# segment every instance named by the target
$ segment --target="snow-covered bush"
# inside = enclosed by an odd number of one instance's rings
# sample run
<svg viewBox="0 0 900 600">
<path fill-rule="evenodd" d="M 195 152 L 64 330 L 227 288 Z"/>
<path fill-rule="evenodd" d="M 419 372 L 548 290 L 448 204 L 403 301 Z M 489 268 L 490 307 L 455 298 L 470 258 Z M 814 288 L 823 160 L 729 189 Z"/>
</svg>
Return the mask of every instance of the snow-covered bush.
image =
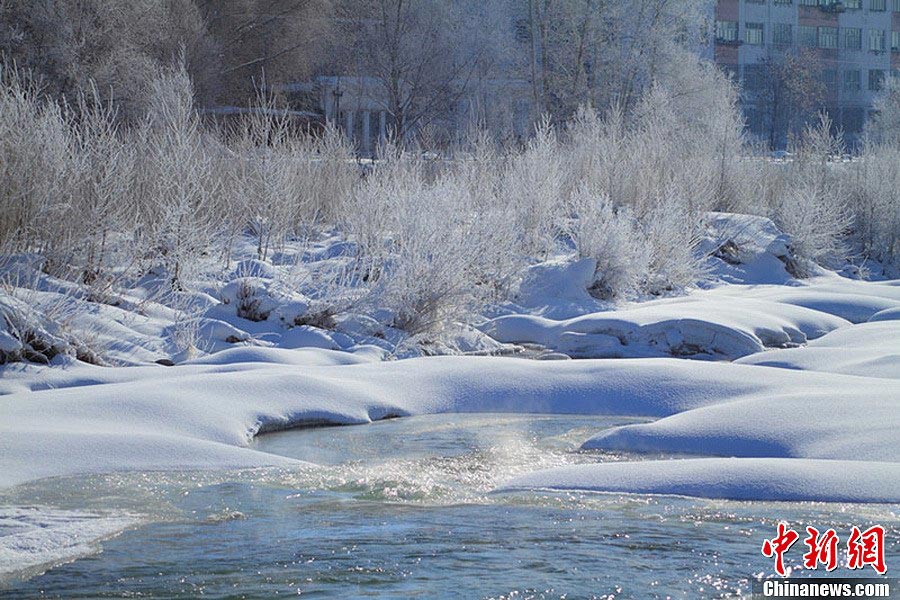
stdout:
<svg viewBox="0 0 900 600">
<path fill-rule="evenodd" d="M 855 161 L 848 173 L 849 203 L 853 207 L 854 229 L 864 257 L 880 261 L 888 268 L 890 274 L 896 274 L 900 268 L 900 146 L 869 143 L 865 147 L 859 160 Z"/>
<path fill-rule="evenodd" d="M 561 163 L 562 158 L 557 137 L 547 118 L 538 125 L 533 137 L 522 152 L 509 158 L 499 198 L 515 222 L 521 238 L 521 248 L 528 256 L 542 256 L 553 248 L 554 241 L 560 229 L 566 186 L 565 171 Z"/>
<path fill-rule="evenodd" d="M 572 218 L 569 233 L 581 257 L 594 259 L 596 263 L 595 277 L 588 291 L 597 298 L 607 300 L 619 298 L 640 291 L 648 272 L 650 259 L 650 250 L 640 224 L 627 205 L 615 209 L 607 196 L 593 194 L 583 186 L 574 193 L 571 199 Z"/>
<path fill-rule="evenodd" d="M 847 189 L 842 168 L 839 172 L 833 160 L 843 154 L 843 144 L 840 135 L 833 132 L 831 120 L 823 112 L 817 125 L 808 125 L 795 148 L 795 158 L 790 167 L 789 185 L 784 194 L 773 206 L 773 221 L 792 238 L 792 249 L 796 257 L 809 263 L 845 257 L 847 252 L 846 236 L 852 223 L 852 216 L 848 209 Z"/>
<path fill-rule="evenodd" d="M 199 118 L 193 107 L 192 84 L 182 66 L 161 72 L 151 86 L 150 111 L 144 126 L 137 132 L 135 141 L 142 150 L 133 194 L 138 226 L 137 236 L 146 262 L 163 265 L 170 277 L 174 288 L 178 288 L 195 273 L 202 257 L 207 254 L 214 238 L 220 231 L 222 215 L 217 209 L 223 195 L 225 179 L 221 157 L 222 149 L 214 137 L 203 131 Z"/>
<path fill-rule="evenodd" d="M 73 145 L 72 134 L 62 107 L 42 97 L 40 87 L 24 74 L 5 64 L 0 64 L 0 246 L 5 252 L 42 251 L 59 236 L 61 211 L 66 205 L 69 178 L 72 168 L 69 161 Z"/>
<path fill-rule="evenodd" d="M 886 81 L 883 92 L 875 99 L 871 120 L 866 124 L 866 132 L 869 143 L 885 147 L 900 148 L 900 77 L 891 77 Z"/>
<path fill-rule="evenodd" d="M 504 244 L 502 213 L 489 206 L 478 206 L 464 176 L 450 173 L 440 176 L 434 181 L 428 181 L 421 160 L 395 151 L 377 165 L 354 197 L 348 217 L 349 231 L 359 243 L 360 253 L 358 257 L 359 283 L 370 290 L 366 301 L 371 312 L 390 320 L 388 324 L 412 335 L 439 330 L 454 320 L 462 318 L 496 290 L 496 282 L 489 280 L 498 264 L 492 259 L 515 249 Z"/>
<path fill-rule="evenodd" d="M 597 260 L 597 278 L 593 293 L 606 299 L 636 293 L 659 293 L 691 285 L 703 276 L 703 269 L 693 250 L 701 217 L 709 208 L 736 205 L 744 171 L 734 166 L 743 146 L 742 123 L 733 85 L 720 71 L 688 56 L 681 71 L 666 74 L 653 84 L 630 114 L 616 107 L 603 116 L 588 108 L 581 108 L 569 124 L 561 150 L 568 173 L 564 178 L 569 192 L 570 234 L 580 254 Z"/>
<path fill-rule="evenodd" d="M 599 113 L 585 106 L 564 126 L 542 121 L 526 145 L 501 148 L 482 131 L 448 155 L 413 147 L 383 147 L 374 163 L 360 164 L 342 134 L 330 125 L 320 134 L 299 131 L 273 98 L 264 97 L 228 132 L 213 126 L 194 109 L 191 81 L 181 66 L 160 70 L 148 83 L 145 119 L 123 121 L 93 95 L 68 108 L 49 100 L 18 74 L 4 67 L 0 84 L 0 254 L 32 253 L 61 290 L 96 303 L 164 303 L 179 353 L 197 350 L 202 317 L 177 305 L 179 295 L 205 294 L 223 321 L 232 316 L 292 328 L 311 326 L 330 329 L 365 320 L 369 334 L 394 347 L 402 336 L 412 336 L 443 348 L 441 335 L 464 330 L 499 303 L 516 299 L 519 283 L 536 264 L 579 264 L 579 274 L 595 271 L 578 298 L 616 300 L 681 290 L 704 278 L 704 254 L 696 248 L 704 217 L 711 210 L 737 211 L 771 219 L 794 240 L 790 251 L 808 266 L 845 255 L 849 234 L 855 234 L 865 257 L 897 264 L 900 223 L 900 149 L 896 143 L 872 137 L 856 162 L 834 160 L 844 149 L 827 119 L 804 132 L 789 160 L 773 160 L 745 143 L 733 83 L 712 67 L 687 54 L 681 67 L 659 74 L 636 101 Z"/>
<path fill-rule="evenodd" d="M 257 256 L 263 260 L 290 235 L 306 234 L 311 226 L 321 222 L 334 223 L 346 210 L 346 203 L 359 176 L 350 146 L 339 130 L 329 125 L 321 134 L 299 135 L 291 121 L 289 112 L 282 109 L 272 97 L 260 95 L 257 102 L 239 124 L 235 142 L 229 146 L 233 167 L 229 193 L 235 198 L 239 213 L 247 220 L 257 240 Z"/>
</svg>

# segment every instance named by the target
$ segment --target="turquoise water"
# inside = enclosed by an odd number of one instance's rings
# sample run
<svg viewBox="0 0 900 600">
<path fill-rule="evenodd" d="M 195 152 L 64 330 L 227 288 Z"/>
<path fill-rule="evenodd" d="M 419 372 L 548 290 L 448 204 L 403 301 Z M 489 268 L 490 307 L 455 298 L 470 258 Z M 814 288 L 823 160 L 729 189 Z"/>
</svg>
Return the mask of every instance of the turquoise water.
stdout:
<svg viewBox="0 0 900 600">
<path fill-rule="evenodd" d="M 131 474 L 37 483 L 0 495 L 0 505 L 41 507 L 111 516 L 128 515 L 140 521 L 112 538 L 88 543 L 77 560 L 51 568 L 35 568 L 0 586 L 1 598 L 191 597 L 432 598 L 696 598 L 748 594 L 751 577 L 772 575 L 774 565 L 758 552 L 764 538 L 773 536 L 777 521 L 785 518 L 799 531 L 807 524 L 844 531 L 878 522 L 889 529 L 888 567 L 900 568 L 900 521 L 896 506 L 795 503 L 730 502 L 667 497 L 550 493 L 492 494 L 492 490 L 514 475 L 546 466 L 637 458 L 576 451 L 580 442 L 600 429 L 630 421 L 621 418 L 484 415 L 446 415 L 388 421 L 365 426 L 301 430 L 265 435 L 257 443 L 258 449 L 315 462 L 323 467 L 231 473 Z M 796 574 L 803 551 L 797 546 L 787 557 Z"/>
</svg>

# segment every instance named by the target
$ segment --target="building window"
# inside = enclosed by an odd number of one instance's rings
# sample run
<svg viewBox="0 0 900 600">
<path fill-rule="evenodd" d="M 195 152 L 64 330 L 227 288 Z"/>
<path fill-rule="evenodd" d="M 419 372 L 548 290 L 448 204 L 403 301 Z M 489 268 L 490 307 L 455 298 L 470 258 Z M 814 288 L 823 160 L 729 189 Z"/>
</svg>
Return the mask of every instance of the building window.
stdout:
<svg viewBox="0 0 900 600">
<path fill-rule="evenodd" d="M 871 29 L 869 32 L 869 50 L 879 52 L 885 50 L 885 32 L 882 30 Z"/>
<path fill-rule="evenodd" d="M 894 52 L 900 52 L 900 31 L 893 31 L 891 39 L 891 50 Z"/>
<path fill-rule="evenodd" d="M 856 92 L 861 90 L 861 78 L 859 70 L 849 70 L 844 72 L 844 91 L 849 92 Z"/>
<path fill-rule="evenodd" d="M 764 23 L 755 23 L 749 22 L 745 24 L 744 32 L 745 30 L 745 43 L 752 45 L 762 45 L 765 43 L 764 28 Z"/>
<path fill-rule="evenodd" d="M 844 4 L 845 8 L 850 9 L 862 9 L 862 0 L 844 0 Z"/>
<path fill-rule="evenodd" d="M 869 73 L 868 83 L 868 87 L 870 91 L 881 91 L 884 86 L 885 75 L 885 71 L 881 70 L 870 70 Z"/>
<path fill-rule="evenodd" d="M 825 69 L 823 73 L 823 81 L 827 92 L 835 91 L 837 87 L 838 77 L 838 73 L 836 69 Z"/>
<path fill-rule="evenodd" d="M 773 42 L 777 45 L 782 45 L 787 46 L 793 44 L 792 25 L 787 23 L 775 23 L 773 33 Z"/>
<path fill-rule="evenodd" d="M 851 28 L 843 28 L 843 46 L 845 49 L 856 50 L 861 50 L 862 34 L 862 30 L 858 28 L 849 27 Z"/>
<path fill-rule="evenodd" d="M 767 0 L 747 0 L 745 1 L 749 4 L 765 4 L 765 1 Z"/>
<path fill-rule="evenodd" d="M 738 23 L 735 21 L 716 21 L 716 40 L 723 42 L 738 42 Z"/>
<path fill-rule="evenodd" d="M 817 43 L 817 32 L 815 27 L 811 26 L 800 25 L 798 28 L 798 40 L 800 45 L 806 47 L 816 47 Z"/>
<path fill-rule="evenodd" d="M 893 12 L 900 12 L 900 0 L 893 0 L 892 5 Z"/>
<path fill-rule="evenodd" d="M 817 0 L 799 0 L 799 4 L 802 6 L 817 6 L 819 5 L 819 1 Z"/>
<path fill-rule="evenodd" d="M 515 20 L 514 27 L 514 33 L 515 41 L 519 43 L 528 43 L 531 39 L 530 25 L 527 19 L 521 18 Z"/>
<path fill-rule="evenodd" d="M 871 0 L 870 5 L 870 10 L 875 11 L 886 11 L 886 0 Z"/>
<path fill-rule="evenodd" d="M 824 26 L 818 28 L 818 44 L 820 48 L 833 49 L 838 48 L 838 28 Z"/>
<path fill-rule="evenodd" d="M 773 4 L 776 5 L 792 5 L 792 0 L 774 0 Z"/>
<path fill-rule="evenodd" d="M 766 75 L 766 70 L 763 64 L 746 64 L 743 70 L 743 89 L 746 95 L 751 96 L 765 87 Z"/>
</svg>

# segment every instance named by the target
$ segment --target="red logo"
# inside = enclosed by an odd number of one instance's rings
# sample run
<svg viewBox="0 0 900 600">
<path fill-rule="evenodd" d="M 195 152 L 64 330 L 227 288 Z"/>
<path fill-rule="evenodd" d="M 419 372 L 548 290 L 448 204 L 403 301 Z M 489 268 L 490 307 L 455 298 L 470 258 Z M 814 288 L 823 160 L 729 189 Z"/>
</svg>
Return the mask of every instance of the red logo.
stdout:
<svg viewBox="0 0 900 600">
<path fill-rule="evenodd" d="M 861 532 L 859 528 L 854 526 L 847 542 L 847 568 L 855 570 L 870 566 L 879 574 L 885 574 L 887 569 L 884 557 L 885 543 L 885 529 L 881 526 L 874 526 Z M 833 528 L 821 533 L 814 527 L 806 527 L 807 537 L 803 540 L 808 550 L 803 556 L 803 566 L 808 569 L 817 569 L 821 563 L 827 571 L 832 571 L 838 567 L 838 547 L 841 541 Z M 775 558 L 775 571 L 782 576 L 788 576 L 784 563 L 784 556 L 801 536 L 784 522 L 778 524 L 776 537 L 764 540 L 761 551 L 764 557 Z"/>
<path fill-rule="evenodd" d="M 798 533 L 788 528 L 784 522 L 779 523 L 776 537 L 770 540 L 765 540 L 762 547 L 762 554 L 767 557 L 775 557 L 775 567 L 776 571 L 779 575 L 786 576 L 786 571 L 784 567 L 784 555 L 790 548 L 800 537 Z"/>
<path fill-rule="evenodd" d="M 886 574 L 886 568 L 884 554 L 884 543 L 885 531 L 882 526 L 874 526 L 861 533 L 859 529 L 854 526 L 851 531 L 851 535 L 848 541 L 848 569 L 861 569 L 868 565 L 872 566 L 875 571 L 880 574 Z"/>
<path fill-rule="evenodd" d="M 810 550 L 803 557 L 803 565 L 808 569 L 817 569 L 819 563 L 825 565 L 827 571 L 832 571 L 837 568 L 838 560 L 838 547 L 839 539 L 834 529 L 828 529 L 820 539 L 819 532 L 816 528 L 809 526 L 807 529 L 808 536 L 804 542 Z"/>
</svg>

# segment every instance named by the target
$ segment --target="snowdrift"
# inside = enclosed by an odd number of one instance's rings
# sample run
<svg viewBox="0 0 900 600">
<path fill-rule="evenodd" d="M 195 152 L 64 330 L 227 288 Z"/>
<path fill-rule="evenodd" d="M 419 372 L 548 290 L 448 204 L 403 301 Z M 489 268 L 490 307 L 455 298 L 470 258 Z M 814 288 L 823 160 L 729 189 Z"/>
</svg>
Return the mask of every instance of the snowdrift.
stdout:
<svg viewBox="0 0 900 600">
<path fill-rule="evenodd" d="M 594 491 L 617 493 L 661 494 L 738 500 L 815 501 L 825 498 L 838 502 L 872 502 L 895 503 L 900 501 L 900 463 L 807 460 L 715 458 L 695 459 L 580 465 L 531 473 L 511 480 L 501 491 L 511 491 L 532 489 Z"/>
<path fill-rule="evenodd" d="M 756 471 L 740 497 L 767 499 L 781 498 L 785 469 L 803 472 L 807 459 L 850 461 L 864 469 L 867 462 L 900 462 L 900 400 L 894 380 L 723 363 L 663 359 L 544 362 L 484 357 L 449 357 L 342 364 L 329 351 L 309 350 L 292 360 L 286 350 L 254 348 L 251 363 L 206 360 L 173 368 L 153 367 L 106 369 L 86 365 L 54 370 L 53 388 L 17 392 L 0 398 L 0 485 L 8 486 L 43 477 L 124 470 L 276 466 L 289 467 L 297 462 L 255 451 L 247 446 L 256 433 L 307 424 L 359 424 L 394 416 L 450 412 L 488 412 L 606 414 L 658 417 L 655 423 L 621 427 L 602 433 L 585 443 L 585 448 L 784 459 L 790 467 Z M 640 478 L 633 491 L 685 493 L 659 479 L 659 471 L 636 471 L 614 489 L 624 490 Z M 834 500 L 847 498 L 845 478 L 806 488 L 809 499 Z M 857 500 L 882 501 L 885 495 L 874 486 L 861 488 Z M 716 470 L 695 472 L 695 481 L 714 483 Z M 900 483 L 891 467 L 872 473 L 884 475 L 897 490 Z M 251 358 L 236 351 L 234 361 Z"/>
<path fill-rule="evenodd" d="M 667 298 L 561 320 L 528 314 L 503 315 L 492 320 L 481 328 L 499 342 L 536 344 L 578 358 L 632 358 L 669 356 L 704 359 L 733 360 L 773 348 L 792 348 L 806 344 L 834 330 L 882 316 L 886 320 L 893 310 L 900 309 L 900 289 L 889 282 L 875 283 L 853 281 L 826 275 L 792 285 L 721 285 L 712 289 L 696 291 L 685 297 Z"/>
</svg>

